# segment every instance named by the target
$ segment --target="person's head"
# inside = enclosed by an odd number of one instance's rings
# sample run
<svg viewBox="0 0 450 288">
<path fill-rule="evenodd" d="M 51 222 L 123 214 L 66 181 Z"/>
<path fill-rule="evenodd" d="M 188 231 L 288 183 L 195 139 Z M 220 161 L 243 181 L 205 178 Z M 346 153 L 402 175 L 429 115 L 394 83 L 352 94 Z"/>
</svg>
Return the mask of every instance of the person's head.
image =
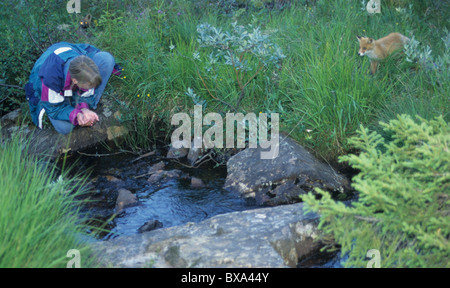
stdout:
<svg viewBox="0 0 450 288">
<path fill-rule="evenodd" d="M 93 60 L 86 56 L 82 55 L 73 59 L 70 63 L 69 68 L 69 72 L 73 83 L 78 85 L 79 88 L 84 89 L 89 89 L 97 87 L 101 84 L 102 80 L 97 65 L 93 61 Z"/>
</svg>

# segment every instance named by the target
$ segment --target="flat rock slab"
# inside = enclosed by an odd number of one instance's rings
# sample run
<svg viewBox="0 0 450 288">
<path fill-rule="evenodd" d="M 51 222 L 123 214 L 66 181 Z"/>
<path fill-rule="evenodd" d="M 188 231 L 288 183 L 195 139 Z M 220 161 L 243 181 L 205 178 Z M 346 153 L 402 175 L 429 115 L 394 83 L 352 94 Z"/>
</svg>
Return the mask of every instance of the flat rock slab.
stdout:
<svg viewBox="0 0 450 288">
<path fill-rule="evenodd" d="M 91 127 L 76 127 L 72 132 L 67 135 L 60 134 L 49 124 L 43 129 L 38 129 L 34 124 L 24 125 L 18 122 L 20 118 L 21 111 L 17 110 L 10 113 L 1 118 L 1 134 L 5 138 L 11 137 L 12 134 L 20 132 L 25 138 L 30 140 L 29 154 L 45 156 L 52 160 L 64 153 L 70 151 L 79 151 L 95 145 L 103 141 L 109 141 L 125 135 L 128 133 L 127 129 L 119 122 L 120 114 L 111 110 L 110 106 L 107 101 L 103 101 L 101 106 L 95 111 L 98 115 L 100 121 Z"/>
<path fill-rule="evenodd" d="M 226 267 L 295 267 L 299 259 L 318 251 L 321 245 L 315 240 L 319 235 L 317 228 L 319 218 L 318 214 L 310 213 L 304 216 L 303 203 L 236 212 L 218 215 L 198 223 L 188 223 L 184 225 L 166 228 L 129 236 L 123 236 L 107 241 L 93 243 L 93 250 L 98 252 L 98 261 L 101 266 L 110 267 Z"/>
</svg>

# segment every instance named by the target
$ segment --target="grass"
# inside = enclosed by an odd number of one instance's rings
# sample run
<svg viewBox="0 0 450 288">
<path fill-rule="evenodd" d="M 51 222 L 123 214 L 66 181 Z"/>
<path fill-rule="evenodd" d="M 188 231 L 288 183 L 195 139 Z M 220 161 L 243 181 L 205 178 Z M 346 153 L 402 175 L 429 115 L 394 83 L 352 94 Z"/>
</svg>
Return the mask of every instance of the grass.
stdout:
<svg viewBox="0 0 450 288">
<path fill-rule="evenodd" d="M 78 203 L 76 199 L 83 191 L 73 188 L 81 183 L 76 180 L 67 180 L 65 172 L 57 178 L 58 173 L 53 166 L 28 156 L 27 157 L 27 141 L 17 136 L 10 140 L 0 142 L 0 208 L 0 264 L 2 268 L 43 268 L 65 267 L 70 258 L 65 257 L 70 249 L 78 249 L 81 254 L 81 261 L 82 268 L 91 265 L 90 259 L 91 253 L 82 239 L 83 227 L 77 211 Z"/>
<path fill-rule="evenodd" d="M 449 27 L 443 4 L 430 1 L 385 1 L 380 14 L 370 15 L 362 8 L 361 1 L 342 0 L 332 1 L 292 1 L 282 9 L 257 8 L 262 6 L 254 1 L 243 6 L 205 1 L 129 1 L 126 6 L 115 0 L 98 0 L 88 4 L 83 13 L 92 13 L 95 25 L 91 30 L 93 37 L 86 39 L 101 49 L 111 52 L 125 69 L 121 79 L 112 79 L 107 90 L 121 112 L 123 121 L 129 124 L 132 132 L 125 145 L 139 150 L 153 147 L 159 139 L 167 145 L 174 127 L 169 123 L 173 114 L 179 112 L 192 112 L 195 101 L 185 93 L 191 87 L 200 101 L 204 101 L 204 112 L 228 113 L 231 106 L 223 103 L 236 103 L 241 94 L 232 66 L 219 65 L 213 70 L 207 70 L 205 63 L 212 49 L 202 48 L 198 42 L 197 25 L 204 23 L 229 31 L 233 22 L 243 25 L 251 24 L 270 35 L 271 41 L 281 47 L 285 56 L 281 69 L 269 68 L 262 71 L 247 86 L 239 109 L 245 113 L 253 112 L 280 113 L 280 129 L 324 159 L 335 162 L 340 155 L 345 155 L 351 149 L 347 142 L 361 123 L 378 130 L 380 120 L 386 121 L 402 113 L 430 118 L 443 114 L 445 121 L 449 120 L 449 81 L 448 67 L 431 71 L 407 62 L 402 54 L 382 62 L 377 75 L 369 76 L 369 59 L 357 57 L 358 45 L 356 35 L 370 36 L 376 39 L 396 31 L 420 41 L 424 47 L 429 44 L 433 51 L 433 57 L 448 56 L 442 38 Z M 53 11 L 49 26 L 57 20 L 73 22 L 74 15 L 67 15 L 62 7 L 47 6 Z M 8 39 L 28 32 L 21 25 L 8 30 Z M 13 62 L 15 53 L 9 45 L 5 49 L 8 61 Z M 13 64 L 14 78 L 19 73 Z M 253 73 L 249 73 L 242 81 L 246 82 Z M 72 41 L 73 36 L 58 41 Z M 200 61 L 194 59 L 194 53 L 198 53 Z M 36 18 L 30 18 L 29 23 L 36 23 Z M 40 33 L 45 35 L 46 29 L 40 28 Z"/>
<path fill-rule="evenodd" d="M 369 59 L 356 56 L 358 46 L 355 36 L 364 32 L 376 38 L 386 35 L 394 29 L 383 23 L 401 22 L 389 10 L 378 18 L 371 16 L 355 7 L 349 9 L 348 1 L 333 1 L 335 7 L 306 7 L 302 10 L 297 7 L 285 12 L 273 26 L 286 32 L 277 34 L 281 43 L 288 43 L 285 48 L 289 56 L 288 66 L 284 68 L 284 78 L 282 83 L 287 86 L 280 87 L 288 100 L 285 105 L 291 107 L 292 111 L 288 117 L 289 126 L 295 125 L 296 128 L 291 135 L 304 143 L 319 154 L 331 161 L 349 150 L 347 139 L 353 135 L 359 124 L 375 124 L 383 118 L 385 107 L 390 104 L 399 92 L 413 85 L 417 88 L 412 98 L 421 97 L 424 90 L 437 89 L 433 86 L 417 85 L 417 80 L 425 78 L 424 71 L 413 73 L 404 72 L 397 68 L 399 62 L 388 58 L 374 77 L 367 74 Z M 440 99 L 427 107 L 427 111 L 409 111 L 401 108 L 397 113 L 406 113 L 423 112 L 420 116 L 429 117 L 448 113 L 448 107 L 442 106 L 446 97 L 441 93 L 436 98 Z M 371 32 L 373 26 L 385 30 Z M 365 20 L 370 20 L 370 25 L 364 25 Z M 292 19 L 284 26 L 285 19 Z M 334 11 L 331 15 L 327 11 Z"/>
<path fill-rule="evenodd" d="M 246 87 L 245 97 L 240 108 L 241 112 L 277 112 L 281 114 L 281 130 L 288 134 L 328 161 L 334 161 L 341 155 L 345 155 L 350 149 L 347 139 L 353 135 L 360 124 L 378 127 L 378 122 L 399 113 L 416 114 L 426 118 L 442 114 L 447 121 L 449 108 L 446 99 L 449 89 L 445 81 L 448 77 L 448 73 L 443 76 L 408 65 L 402 56 L 392 57 L 383 63 L 375 76 L 368 75 L 369 59 L 357 57 L 358 44 L 355 35 L 368 35 L 375 38 L 379 38 L 391 32 L 414 33 L 415 37 L 426 43 L 435 43 L 436 55 L 443 52 L 440 38 L 444 36 L 444 27 L 429 33 L 428 24 L 412 11 L 401 13 L 396 10 L 394 4 L 409 8 L 405 3 L 395 3 L 391 6 L 385 5 L 381 14 L 371 15 L 361 10 L 359 1 L 318 1 L 310 5 L 292 4 L 284 10 L 238 10 L 226 15 L 219 7 L 203 13 L 190 8 L 182 1 L 172 6 L 159 2 L 158 10 L 150 4 L 142 15 L 135 11 L 127 11 L 120 20 L 116 17 L 104 21 L 99 27 L 96 42 L 98 46 L 110 51 L 126 66 L 125 78 L 113 85 L 123 100 L 130 104 L 125 109 L 136 133 L 129 140 L 129 144 L 141 147 L 153 145 L 152 135 L 160 131 L 167 136 L 171 131 L 170 118 L 175 112 L 192 112 L 194 103 L 185 93 L 189 87 L 206 103 L 205 108 L 208 112 L 226 113 L 230 108 L 213 98 L 219 98 L 224 102 L 235 103 L 240 94 L 233 69 L 222 66 L 209 73 L 202 64 L 211 51 L 201 47 L 197 41 L 196 25 L 203 23 L 209 23 L 226 31 L 233 21 L 258 26 L 271 35 L 271 39 L 282 48 L 286 57 L 280 70 L 271 69 L 264 71 Z M 428 103 L 420 109 L 414 109 L 410 104 L 421 102 Z M 199 53 L 202 62 L 193 60 L 193 53 Z M 432 77 L 441 77 L 441 85 Z M 183 11 L 179 17 L 176 11 Z"/>
</svg>

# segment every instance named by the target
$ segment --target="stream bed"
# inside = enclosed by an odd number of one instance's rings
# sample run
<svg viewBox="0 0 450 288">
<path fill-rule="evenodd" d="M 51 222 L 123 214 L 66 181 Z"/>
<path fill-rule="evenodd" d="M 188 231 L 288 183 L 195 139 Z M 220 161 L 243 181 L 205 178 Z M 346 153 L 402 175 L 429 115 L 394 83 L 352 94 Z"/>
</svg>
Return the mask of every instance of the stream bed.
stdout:
<svg viewBox="0 0 450 288">
<path fill-rule="evenodd" d="M 118 154 L 97 154 L 84 153 L 76 156 L 76 169 L 90 170 L 89 184 L 91 193 L 90 200 L 94 200 L 82 209 L 82 213 L 91 219 L 91 224 L 108 222 L 104 231 L 94 237 L 99 240 L 107 240 L 123 235 L 135 234 L 146 222 L 157 220 L 163 228 L 180 225 L 190 222 L 199 222 L 216 215 L 220 214 L 257 208 L 253 206 L 222 188 L 226 177 L 226 169 L 223 167 L 215 169 L 211 167 L 199 169 L 186 168 L 186 163 L 178 163 L 174 160 L 157 155 L 136 160 L 139 156 L 124 153 Z M 132 192 L 138 200 L 138 205 L 126 208 L 115 216 L 117 192 L 121 188 Z M 153 174 L 148 173 L 150 167 L 164 165 L 163 171 L 172 172 L 177 172 L 175 177 L 164 177 L 160 181 L 148 182 L 149 177 Z M 192 177 L 202 180 L 203 187 L 192 187 L 191 182 Z"/>
<path fill-rule="evenodd" d="M 72 155 L 69 161 L 75 165 L 77 171 L 90 171 L 88 184 L 90 192 L 89 201 L 81 210 L 83 216 L 88 219 L 89 225 L 101 228 L 101 232 L 88 231 L 92 237 L 91 241 L 106 241 L 120 236 L 137 234 L 147 222 L 159 223 L 154 229 L 182 225 L 188 222 L 199 222 L 219 214 L 259 208 L 223 189 L 226 176 L 226 167 L 215 168 L 205 165 L 200 168 L 187 168 L 185 163 L 178 163 L 172 159 L 167 159 L 158 151 L 152 156 L 140 158 L 131 153 L 117 153 L 99 152 L 95 150 Z M 298 267 L 319 267 L 336 268 L 341 267 L 339 253 L 322 253 L 299 262 Z M 139 204 L 128 208 L 116 214 L 116 201 L 119 189 L 126 189 L 135 195 Z M 165 177 L 159 181 L 149 182 L 151 167 L 163 166 L 163 171 L 178 171 L 176 177 Z M 193 177 L 201 180 L 203 187 L 192 187 L 191 182 Z"/>
</svg>

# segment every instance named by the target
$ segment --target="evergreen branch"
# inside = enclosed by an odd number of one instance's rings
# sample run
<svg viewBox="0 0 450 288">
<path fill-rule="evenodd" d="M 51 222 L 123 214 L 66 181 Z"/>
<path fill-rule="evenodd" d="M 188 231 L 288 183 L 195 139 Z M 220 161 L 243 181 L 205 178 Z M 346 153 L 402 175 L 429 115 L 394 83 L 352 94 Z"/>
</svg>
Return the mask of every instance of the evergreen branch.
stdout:
<svg viewBox="0 0 450 288">
<path fill-rule="evenodd" d="M 384 221 L 382 220 L 377 218 L 369 217 L 359 216 L 357 215 L 353 217 L 357 218 L 355 219 L 366 221 L 366 222 L 377 223 Z"/>
</svg>

